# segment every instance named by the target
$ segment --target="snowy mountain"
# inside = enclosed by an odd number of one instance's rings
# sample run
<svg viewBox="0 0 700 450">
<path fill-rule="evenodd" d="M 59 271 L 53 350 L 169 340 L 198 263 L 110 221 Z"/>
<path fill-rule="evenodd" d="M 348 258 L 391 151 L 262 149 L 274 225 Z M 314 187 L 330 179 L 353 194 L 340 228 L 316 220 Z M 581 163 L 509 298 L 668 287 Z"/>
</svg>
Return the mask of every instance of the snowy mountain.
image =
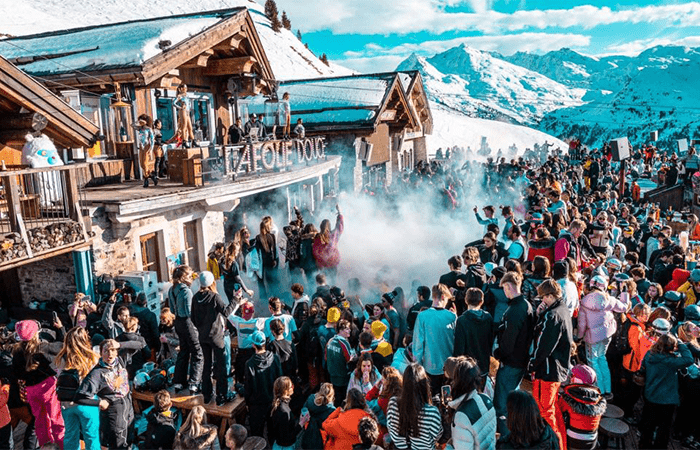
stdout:
<svg viewBox="0 0 700 450">
<path fill-rule="evenodd" d="M 278 32 L 273 31 L 261 5 L 254 0 L 200 0 L 193 2 L 182 0 L 24 0 L 20 2 L 0 1 L 0 16 L 4 18 L 0 28 L 0 36 L 4 34 L 16 36 L 108 23 L 229 8 L 243 6 L 248 8 L 253 19 L 275 76 L 279 80 L 332 76 L 339 76 L 353 74 L 351 70 L 335 64 L 326 65 L 299 41 L 292 32 L 283 28 Z"/>
<path fill-rule="evenodd" d="M 584 96 L 585 104 L 553 111 L 543 118 L 539 126 L 542 130 L 563 138 L 577 136 L 590 146 L 598 147 L 608 140 L 628 135 L 634 145 L 646 144 L 650 131 L 659 130 L 660 139 L 657 144 L 662 148 L 676 148 L 676 139 L 696 139 L 700 137 L 700 120 L 697 113 L 700 96 L 695 75 L 700 67 L 700 50 L 683 47 L 666 46 L 648 49 L 635 57 L 611 56 L 598 59 L 585 56 L 565 48 L 542 56 L 519 53 L 505 58 L 510 61 L 524 66 L 569 85 L 585 88 L 589 92 Z"/>
<path fill-rule="evenodd" d="M 502 120 L 518 124 L 534 124 L 551 111 L 564 107 L 581 105 L 585 89 L 569 88 L 538 73 L 495 57 L 491 54 L 461 45 L 427 59 L 414 54 L 400 64 L 397 70 L 419 70 L 424 80 L 431 100 L 448 108 L 472 117 Z"/>
</svg>

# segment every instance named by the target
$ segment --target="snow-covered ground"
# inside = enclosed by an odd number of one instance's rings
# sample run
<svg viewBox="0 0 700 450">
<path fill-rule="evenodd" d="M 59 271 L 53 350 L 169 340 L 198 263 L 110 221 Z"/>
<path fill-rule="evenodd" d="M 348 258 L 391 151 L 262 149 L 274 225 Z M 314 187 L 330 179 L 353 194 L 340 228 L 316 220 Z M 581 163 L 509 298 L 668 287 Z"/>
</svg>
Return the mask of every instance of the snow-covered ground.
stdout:
<svg viewBox="0 0 700 450">
<path fill-rule="evenodd" d="M 500 148 L 504 156 L 512 157 L 508 150 L 514 143 L 517 148 L 517 156 L 522 155 L 527 148 L 533 148 L 535 144 L 541 145 L 547 142 L 552 144 L 551 150 L 560 148 L 564 151 L 568 150 L 568 145 L 564 142 L 540 131 L 527 127 L 491 120 L 468 117 L 460 113 L 446 110 L 436 105 L 431 105 L 434 122 L 433 134 L 427 137 L 429 153 L 434 154 L 438 148 L 445 149 L 456 145 L 465 149 L 470 148 L 475 156 L 481 145 L 482 136 L 487 137 L 487 142 L 492 151 L 491 156 L 495 156 Z"/>
<path fill-rule="evenodd" d="M 230 8 L 242 6 L 248 8 L 253 19 L 275 76 L 279 80 L 346 75 L 353 74 L 351 70 L 335 64 L 326 65 L 304 46 L 291 31 L 285 29 L 275 32 L 271 29 L 269 21 L 265 15 L 263 6 L 253 0 L 199 0 L 195 1 L 175 0 L 22 0 L 18 2 L 4 0 L 0 2 L 0 17 L 4 18 L 0 26 L 0 33 L 17 36 L 110 23 Z M 294 31 L 294 17 L 291 18 Z"/>
</svg>

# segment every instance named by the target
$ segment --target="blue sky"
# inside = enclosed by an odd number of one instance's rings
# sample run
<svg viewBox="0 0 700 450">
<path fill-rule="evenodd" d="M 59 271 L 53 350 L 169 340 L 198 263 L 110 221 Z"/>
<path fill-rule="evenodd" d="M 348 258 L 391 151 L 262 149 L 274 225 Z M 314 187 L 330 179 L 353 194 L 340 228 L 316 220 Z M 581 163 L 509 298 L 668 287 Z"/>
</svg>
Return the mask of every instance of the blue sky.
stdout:
<svg viewBox="0 0 700 450">
<path fill-rule="evenodd" d="M 672 44 L 700 47 L 700 2 L 676 1 L 640 1 L 624 0 L 615 2 L 570 0 L 556 2 L 541 0 L 277 0 L 279 11 L 286 10 L 292 21 L 294 31 L 301 29 L 304 40 L 316 54 L 326 53 L 330 59 L 348 67 L 364 72 L 391 70 L 413 52 L 427 57 L 463 43 L 482 50 L 495 51 L 508 55 L 520 51 L 543 54 L 566 46 L 586 55 L 624 54 L 633 55 L 651 46 Z"/>
</svg>

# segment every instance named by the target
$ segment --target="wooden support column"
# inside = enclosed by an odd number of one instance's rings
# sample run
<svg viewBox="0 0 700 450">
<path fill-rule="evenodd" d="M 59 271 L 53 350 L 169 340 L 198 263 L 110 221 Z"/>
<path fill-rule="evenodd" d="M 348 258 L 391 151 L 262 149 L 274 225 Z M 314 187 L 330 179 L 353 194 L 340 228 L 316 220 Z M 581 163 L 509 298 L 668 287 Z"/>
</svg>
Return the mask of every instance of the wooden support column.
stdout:
<svg viewBox="0 0 700 450">
<path fill-rule="evenodd" d="M 67 191 L 67 196 L 66 203 L 69 209 L 69 215 L 70 219 L 78 222 L 81 226 L 84 239 L 87 243 L 88 239 L 87 230 L 83 218 L 79 200 L 79 191 L 77 181 L 77 173 L 76 169 L 70 168 L 64 171 L 66 191 Z"/>
</svg>

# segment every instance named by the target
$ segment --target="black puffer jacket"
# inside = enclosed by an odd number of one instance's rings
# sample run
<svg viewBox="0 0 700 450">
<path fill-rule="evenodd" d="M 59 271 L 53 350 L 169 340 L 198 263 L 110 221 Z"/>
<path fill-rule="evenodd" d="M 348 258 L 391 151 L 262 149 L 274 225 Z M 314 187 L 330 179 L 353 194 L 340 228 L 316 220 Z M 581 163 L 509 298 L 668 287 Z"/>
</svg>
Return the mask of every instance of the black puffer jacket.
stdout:
<svg viewBox="0 0 700 450">
<path fill-rule="evenodd" d="M 569 311 L 562 299 L 557 299 L 553 304 L 540 313 L 534 333 L 535 352 L 529 363 L 528 372 L 534 372 L 537 379 L 550 382 L 562 382 L 566 380 L 569 372 L 569 363 L 573 338 L 571 318 Z"/>
<path fill-rule="evenodd" d="M 218 293 L 213 292 L 209 290 L 201 290 L 193 296 L 191 320 L 198 330 L 200 342 L 205 343 L 212 344 L 218 347 L 224 347 L 225 320 L 233 311 L 235 307 L 233 302 L 227 305 Z"/>
</svg>

